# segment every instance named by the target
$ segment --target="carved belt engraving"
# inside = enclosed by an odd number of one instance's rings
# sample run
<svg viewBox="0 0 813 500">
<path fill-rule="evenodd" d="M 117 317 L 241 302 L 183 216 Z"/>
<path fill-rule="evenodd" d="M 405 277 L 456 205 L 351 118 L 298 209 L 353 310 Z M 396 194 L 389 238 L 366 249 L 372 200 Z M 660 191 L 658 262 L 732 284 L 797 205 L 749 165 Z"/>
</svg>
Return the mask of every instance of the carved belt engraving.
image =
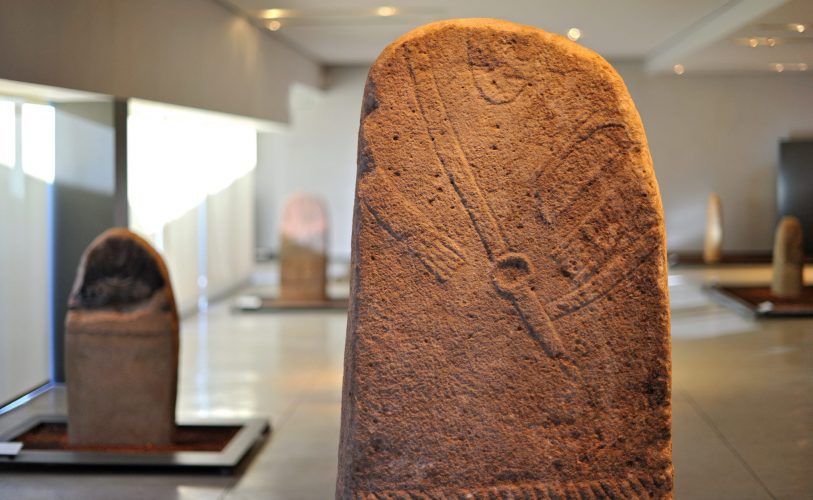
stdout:
<svg viewBox="0 0 813 500">
<path fill-rule="evenodd" d="M 591 480 L 575 482 L 541 482 L 512 485 L 454 488 L 389 490 L 385 491 L 355 491 L 351 498 L 358 500 L 425 500 L 444 499 L 466 500 L 519 499 L 550 500 L 581 499 L 643 499 L 660 498 L 659 492 L 668 490 L 672 480 L 665 474 L 645 475 L 630 475 L 624 478 Z"/>
</svg>

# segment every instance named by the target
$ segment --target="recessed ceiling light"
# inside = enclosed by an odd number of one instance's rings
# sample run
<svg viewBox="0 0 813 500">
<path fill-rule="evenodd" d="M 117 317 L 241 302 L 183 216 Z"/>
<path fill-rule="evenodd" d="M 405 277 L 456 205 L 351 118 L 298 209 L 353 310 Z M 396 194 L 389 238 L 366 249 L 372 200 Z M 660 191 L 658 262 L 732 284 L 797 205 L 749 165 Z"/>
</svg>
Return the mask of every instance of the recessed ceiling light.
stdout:
<svg viewBox="0 0 813 500">
<path fill-rule="evenodd" d="M 680 75 L 684 74 L 685 70 L 685 69 L 684 65 L 680 64 L 675 64 L 672 69 L 675 74 Z"/>
<path fill-rule="evenodd" d="M 397 13 L 397 9 L 392 6 L 382 6 L 375 9 L 376 15 L 383 17 L 388 17 L 393 16 Z"/>
<path fill-rule="evenodd" d="M 276 31 L 280 29 L 282 27 L 282 23 L 281 22 L 276 20 L 271 20 L 267 25 L 268 29 L 272 31 Z"/>
<path fill-rule="evenodd" d="M 809 65 L 806 63 L 775 63 L 771 65 L 773 70 L 777 72 L 794 71 L 806 71 L 809 69 Z"/>
<path fill-rule="evenodd" d="M 268 19 L 276 19 L 280 18 L 289 17 L 291 13 L 291 11 L 287 9 L 271 8 L 273 9 L 267 9 L 261 12 L 261 17 Z"/>
<path fill-rule="evenodd" d="M 783 39 L 775 37 L 760 37 L 756 36 L 754 37 L 744 38 L 740 38 L 733 40 L 736 44 L 746 45 L 752 48 L 763 47 L 774 47 L 778 45 L 783 43 Z"/>
<path fill-rule="evenodd" d="M 797 23 L 791 23 L 786 26 L 788 30 L 793 31 L 795 31 L 799 33 L 803 33 L 807 30 L 805 29 L 807 28 L 805 24 Z"/>
</svg>

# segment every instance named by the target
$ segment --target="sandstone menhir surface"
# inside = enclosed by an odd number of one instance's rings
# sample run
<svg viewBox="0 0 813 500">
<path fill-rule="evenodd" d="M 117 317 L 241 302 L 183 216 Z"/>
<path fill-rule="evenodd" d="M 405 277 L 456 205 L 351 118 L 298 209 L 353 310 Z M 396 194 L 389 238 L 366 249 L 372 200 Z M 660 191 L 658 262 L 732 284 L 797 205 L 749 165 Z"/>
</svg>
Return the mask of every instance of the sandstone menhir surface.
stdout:
<svg viewBox="0 0 813 500">
<path fill-rule="evenodd" d="M 179 345 L 178 315 L 166 266 L 158 253 L 143 239 L 125 229 L 116 228 L 107 231 L 92 242 L 82 257 L 70 299 L 66 323 L 65 359 L 68 400 L 68 438 L 71 445 L 148 447 L 172 444 L 175 428 L 175 415 Z"/>
<path fill-rule="evenodd" d="M 667 304 L 667 275 L 662 208 L 641 121 L 621 79 L 605 60 L 581 46 L 534 28 L 494 20 L 474 19 L 439 22 L 414 30 L 387 47 L 370 70 L 362 106 L 353 237 L 352 294 L 346 348 L 337 498 L 669 498 L 672 494 L 669 315 Z"/>
</svg>

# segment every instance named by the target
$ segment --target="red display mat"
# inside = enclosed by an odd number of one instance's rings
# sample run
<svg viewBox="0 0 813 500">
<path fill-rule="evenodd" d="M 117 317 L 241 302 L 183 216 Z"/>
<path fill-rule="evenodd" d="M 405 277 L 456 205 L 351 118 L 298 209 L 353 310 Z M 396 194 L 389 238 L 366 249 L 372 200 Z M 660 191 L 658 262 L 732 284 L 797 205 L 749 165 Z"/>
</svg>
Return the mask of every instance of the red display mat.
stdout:
<svg viewBox="0 0 813 500">
<path fill-rule="evenodd" d="M 67 440 L 67 415 L 37 414 L 0 432 L 0 442 L 21 443 L 23 447 L 12 454 L 0 455 L 0 471 L 10 468 L 23 468 L 28 469 L 65 467 L 168 471 L 180 470 L 212 471 L 222 474 L 233 474 L 265 442 L 271 431 L 270 423 L 264 418 L 254 418 L 238 421 L 213 421 L 208 419 L 191 422 L 179 423 L 175 443 L 171 446 L 123 447 L 99 446 L 71 446 Z"/>
<path fill-rule="evenodd" d="M 12 438 L 12 441 L 22 442 L 25 449 L 30 450 L 56 450 L 108 452 L 145 453 L 156 453 L 190 451 L 221 452 L 240 430 L 241 426 L 223 426 L 181 425 L 177 426 L 173 445 L 161 446 L 150 445 L 142 447 L 124 446 L 102 446 L 72 445 L 68 443 L 67 422 L 41 422 L 20 435 Z"/>
</svg>

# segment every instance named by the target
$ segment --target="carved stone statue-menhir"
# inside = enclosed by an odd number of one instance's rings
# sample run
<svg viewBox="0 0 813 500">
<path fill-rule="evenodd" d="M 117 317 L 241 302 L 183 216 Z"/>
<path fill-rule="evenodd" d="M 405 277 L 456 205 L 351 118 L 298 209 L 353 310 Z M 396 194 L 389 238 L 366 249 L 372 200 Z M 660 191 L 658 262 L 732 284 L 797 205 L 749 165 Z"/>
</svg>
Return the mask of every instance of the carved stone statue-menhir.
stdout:
<svg viewBox="0 0 813 500">
<path fill-rule="evenodd" d="M 326 289 L 327 247 L 327 217 L 323 202 L 318 197 L 302 193 L 296 193 L 286 200 L 282 221 L 280 261 L 280 300 L 291 302 L 323 302 L 327 300 Z"/>
<path fill-rule="evenodd" d="M 363 102 L 353 237 L 352 292 L 346 349 L 337 498 L 515 498 L 672 497 L 669 318 L 664 230 L 661 204 L 642 125 L 625 87 L 611 66 L 593 52 L 551 33 L 502 21 L 475 19 L 437 22 L 412 31 L 385 49 L 370 71 Z"/>
<path fill-rule="evenodd" d="M 66 323 L 65 359 L 68 400 L 68 437 L 71 445 L 148 447 L 170 445 L 174 437 L 179 345 L 178 316 L 166 266 L 160 256 L 146 241 L 125 229 L 117 228 L 106 231 L 94 241 L 83 254 L 70 300 Z"/>
<path fill-rule="evenodd" d="M 715 264 L 720 262 L 722 258 L 722 242 L 723 238 L 722 221 L 722 207 L 720 197 L 715 193 L 711 193 L 708 198 L 706 220 L 703 259 L 706 264 Z"/>
<path fill-rule="evenodd" d="M 775 234 L 773 253 L 773 271 L 771 293 L 778 298 L 794 298 L 800 296 L 804 287 L 803 279 L 804 259 L 802 227 L 798 217 L 786 216 L 779 221 Z"/>
</svg>

